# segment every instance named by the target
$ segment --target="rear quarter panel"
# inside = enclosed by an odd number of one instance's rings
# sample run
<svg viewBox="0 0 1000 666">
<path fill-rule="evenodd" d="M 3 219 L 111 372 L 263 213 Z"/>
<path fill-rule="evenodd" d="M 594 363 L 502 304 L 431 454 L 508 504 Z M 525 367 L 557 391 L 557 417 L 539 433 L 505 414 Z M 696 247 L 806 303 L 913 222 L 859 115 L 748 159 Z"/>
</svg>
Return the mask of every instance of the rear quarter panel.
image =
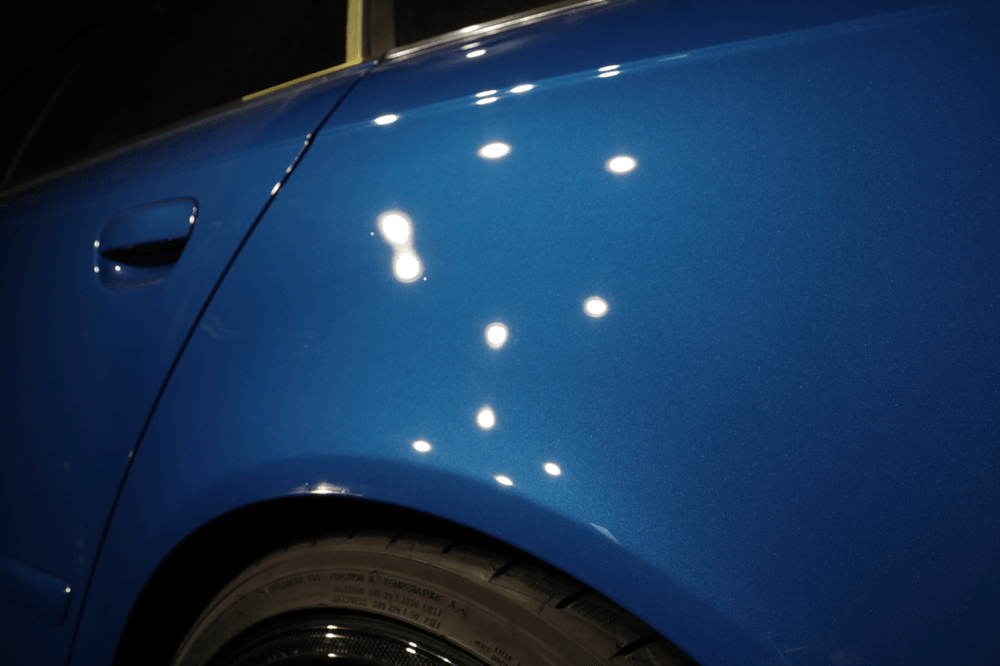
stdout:
<svg viewBox="0 0 1000 666">
<path fill-rule="evenodd" d="M 998 11 L 991 3 L 961 3 L 872 16 L 829 16 L 767 4 L 747 23 L 717 19 L 733 8 L 638 3 L 569 17 L 479 40 L 486 53 L 472 60 L 459 44 L 377 67 L 340 107 L 247 244 L 197 327 L 142 443 L 98 570 L 84 631 L 121 626 L 126 605 L 163 555 L 198 525 L 244 504 L 301 492 L 348 494 L 426 511 L 500 538 L 574 575 L 640 616 L 702 663 L 882 664 L 987 663 L 996 656 L 1000 550 L 998 516 L 1000 262 Z M 422 272 L 414 282 L 399 281 L 377 219 L 390 210 L 408 215 Z M 491 322 L 505 323 L 511 335 L 500 350 L 488 347 L 483 332 Z M 582 305 L 592 295 L 609 303 L 605 317 L 589 318 Z M 476 151 L 495 141 L 511 146 L 501 159 L 483 160 Z M 605 163 L 623 154 L 637 161 L 634 171 L 612 174 Z M 484 431 L 475 420 L 483 405 L 496 412 L 496 427 Z M 391 125 L 372 122 L 387 112 L 399 116 Z M 425 454 L 411 448 L 416 439 L 434 446 Z"/>
</svg>

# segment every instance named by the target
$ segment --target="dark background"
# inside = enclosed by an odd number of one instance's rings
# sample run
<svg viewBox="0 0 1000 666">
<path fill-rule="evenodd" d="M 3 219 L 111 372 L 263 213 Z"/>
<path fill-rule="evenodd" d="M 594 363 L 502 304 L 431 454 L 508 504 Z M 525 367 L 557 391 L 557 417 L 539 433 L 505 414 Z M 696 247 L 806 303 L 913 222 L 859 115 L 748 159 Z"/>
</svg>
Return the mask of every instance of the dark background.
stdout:
<svg viewBox="0 0 1000 666">
<path fill-rule="evenodd" d="M 5 12 L 0 43 L 0 192 L 122 143 L 211 109 L 236 102 L 243 96 L 344 62 L 347 0 L 157 0 L 141 3 L 124 0 L 94 0 L 58 5 L 38 3 Z M 395 44 L 405 45 L 460 28 L 548 4 L 538 0 L 393 0 Z"/>
</svg>

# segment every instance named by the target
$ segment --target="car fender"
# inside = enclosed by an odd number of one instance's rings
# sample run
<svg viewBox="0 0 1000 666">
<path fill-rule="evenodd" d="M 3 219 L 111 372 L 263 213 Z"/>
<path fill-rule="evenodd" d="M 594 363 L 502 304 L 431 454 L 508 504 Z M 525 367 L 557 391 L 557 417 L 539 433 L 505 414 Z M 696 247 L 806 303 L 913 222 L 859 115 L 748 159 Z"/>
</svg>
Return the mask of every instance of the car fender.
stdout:
<svg viewBox="0 0 1000 666">
<path fill-rule="evenodd" d="M 458 41 L 380 65 L 354 90 L 319 136 L 231 267 L 177 364 L 136 456 L 99 565 L 81 634 L 116 636 L 144 582 L 189 533 L 247 505 L 306 494 L 335 508 L 368 501 L 426 514 L 500 540 L 571 575 L 630 610 L 701 663 L 933 663 L 960 655 L 972 660 L 992 649 L 987 628 L 997 618 L 996 397 L 999 359 L 991 343 L 998 331 L 995 141 L 996 75 L 995 6 L 956 4 L 851 20 L 682 48 L 655 35 L 670 8 L 637 2 L 607 15 L 635 38 L 592 49 L 598 22 L 583 15 L 479 38 L 477 58 Z M 508 332 L 499 346 L 488 334 L 494 324 Z"/>
</svg>

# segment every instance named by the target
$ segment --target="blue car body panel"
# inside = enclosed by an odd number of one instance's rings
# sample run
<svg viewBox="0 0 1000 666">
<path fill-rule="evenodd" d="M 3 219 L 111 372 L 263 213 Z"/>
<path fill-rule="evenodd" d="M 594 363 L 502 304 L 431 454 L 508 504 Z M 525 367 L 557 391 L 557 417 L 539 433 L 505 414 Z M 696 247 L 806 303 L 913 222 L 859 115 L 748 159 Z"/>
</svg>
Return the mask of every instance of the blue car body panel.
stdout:
<svg viewBox="0 0 1000 666">
<path fill-rule="evenodd" d="M 0 595 L 0 637 L 5 663 L 64 663 L 92 568 L 117 493 L 145 423 L 180 348 L 221 274 L 311 134 L 361 74 L 353 72 L 276 95 L 182 127 L 4 201 L 0 238 L 2 252 L 0 359 L 3 375 L 3 398 L 0 404 L 3 444 L 0 448 Z M 159 266 L 131 266 L 102 256 L 103 249 L 189 236 L 178 260 Z"/>
<path fill-rule="evenodd" d="M 253 231 L 196 325 L 142 438 L 97 561 L 71 663 L 108 664 L 137 597 L 169 553 L 202 526 L 243 506 L 310 493 L 336 513 L 349 496 L 419 510 L 499 538 L 582 580 L 639 616 L 703 664 L 994 663 L 1000 647 L 994 631 L 1000 619 L 1000 416 L 1000 114 L 1000 9 L 993 3 L 637 3 L 594 7 L 380 63 L 345 97 Z M 507 340 L 489 345 L 487 328 L 503 323 Z M 607 304 L 606 313 L 586 309 L 593 296 Z M 389 214 L 410 225 L 392 229 Z M 478 420 L 488 406 L 496 423 Z"/>
</svg>

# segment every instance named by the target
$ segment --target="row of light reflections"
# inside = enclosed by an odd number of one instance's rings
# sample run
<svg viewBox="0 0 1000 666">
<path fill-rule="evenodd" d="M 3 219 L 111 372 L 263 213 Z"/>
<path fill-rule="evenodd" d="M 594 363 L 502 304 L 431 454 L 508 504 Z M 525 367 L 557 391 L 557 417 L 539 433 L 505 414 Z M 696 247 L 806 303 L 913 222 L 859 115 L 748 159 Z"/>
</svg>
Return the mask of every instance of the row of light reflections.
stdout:
<svg viewBox="0 0 1000 666">
<path fill-rule="evenodd" d="M 413 225 L 403 211 L 393 210 L 384 213 L 378 217 L 378 228 L 383 238 L 393 249 L 393 273 L 399 282 L 414 282 L 422 277 L 423 266 L 413 244 Z M 503 348 L 509 337 L 508 327 L 501 322 L 492 322 L 485 328 L 484 335 L 486 344 L 495 351 Z M 605 161 L 605 169 L 612 173 L 623 174 L 633 171 L 637 165 L 635 158 L 628 155 L 616 155 Z M 479 157 L 489 160 L 496 160 L 508 156 L 512 150 L 509 144 L 497 141 L 482 146 L 477 152 Z M 606 316 L 609 307 L 607 302 L 599 296 L 591 296 L 583 302 L 583 312 L 594 319 Z M 475 415 L 475 423 L 483 431 L 493 430 L 497 423 L 497 417 L 491 405 L 483 405 Z M 499 100 L 502 94 L 498 89 L 489 89 L 474 94 L 474 104 L 481 106 L 489 105 Z M 434 447 L 428 440 L 420 439 L 412 442 L 412 449 L 421 454 L 429 454 Z M 399 114 L 384 114 L 374 119 L 374 124 L 380 126 L 392 125 L 400 119 Z M 543 471 L 551 477 L 559 477 L 563 473 L 559 465 L 552 461 L 542 464 Z M 619 65 L 609 65 L 597 69 L 599 78 L 609 78 L 619 74 Z M 509 88 L 506 92 L 516 96 L 536 89 L 535 84 L 525 83 Z M 478 41 L 461 47 L 468 52 L 465 57 L 474 58 L 485 54 L 485 49 L 470 50 L 479 46 Z M 513 486 L 514 482 L 507 474 L 497 474 L 492 478 L 502 486 Z"/>
<path fill-rule="evenodd" d="M 396 278 L 401 282 L 412 282 L 417 280 L 423 271 L 423 266 L 414 248 L 413 241 L 414 236 L 412 222 L 403 211 L 393 210 L 384 213 L 378 217 L 378 228 L 383 238 L 394 250 L 393 271 Z M 497 351 L 503 348 L 508 341 L 510 335 L 508 327 L 502 322 L 496 321 L 487 325 L 483 333 L 485 344 L 491 349 Z M 583 301 L 582 310 L 589 317 L 597 319 L 605 316 L 609 310 L 609 305 L 605 299 L 594 294 Z M 497 424 L 497 415 L 491 406 L 483 405 L 475 415 L 475 423 L 483 431 L 492 430 Z M 426 454 L 433 450 L 433 445 L 427 440 L 421 439 L 413 442 L 412 447 L 417 453 Z M 544 471 L 551 476 L 555 477 L 563 474 L 561 469 L 555 462 L 546 462 L 543 466 Z M 499 474 L 492 477 L 502 486 L 511 486 L 515 483 L 508 475 Z"/>
<path fill-rule="evenodd" d="M 630 172 L 636 168 L 637 163 L 634 157 L 626 155 L 617 155 L 605 161 L 605 168 L 612 173 L 621 174 Z M 481 147 L 476 153 L 484 159 L 495 160 L 511 154 L 511 145 L 501 142 L 492 142 Z M 497 89 L 489 89 L 473 94 L 474 105 L 484 106 L 497 102 L 504 93 Z M 620 73 L 620 66 L 616 64 L 599 67 L 596 74 L 600 78 L 610 78 Z M 384 126 L 391 125 L 400 120 L 400 115 L 393 113 L 377 116 L 373 121 L 375 125 Z M 537 85 L 530 83 L 524 83 L 509 88 L 504 92 L 516 95 L 520 95 L 536 89 Z M 482 56 L 485 50 L 469 51 L 468 57 L 475 57 L 474 53 Z M 466 48 L 478 46 L 478 42 L 461 47 Z"/>
<path fill-rule="evenodd" d="M 627 155 L 619 155 L 609 158 L 605 163 L 605 169 L 616 174 L 624 174 L 632 171 L 637 167 L 637 162 L 634 157 Z M 481 147 L 477 152 L 480 157 L 489 160 L 494 160 L 505 157 L 511 153 L 511 146 L 503 142 L 491 142 Z"/>
<path fill-rule="evenodd" d="M 405 214 L 399 211 L 388 211 L 379 217 L 378 226 L 381 235 L 394 248 L 393 271 L 397 279 L 402 282 L 412 282 L 422 278 L 423 266 L 412 242 L 412 226 Z M 624 174 L 633 171 L 637 165 L 635 158 L 628 155 L 618 155 L 606 160 L 605 169 L 616 174 Z M 481 147 L 477 154 L 484 159 L 495 160 L 510 155 L 511 145 L 501 142 L 492 142 Z M 586 310 L 591 313 L 596 312 L 591 307 Z"/>
</svg>

